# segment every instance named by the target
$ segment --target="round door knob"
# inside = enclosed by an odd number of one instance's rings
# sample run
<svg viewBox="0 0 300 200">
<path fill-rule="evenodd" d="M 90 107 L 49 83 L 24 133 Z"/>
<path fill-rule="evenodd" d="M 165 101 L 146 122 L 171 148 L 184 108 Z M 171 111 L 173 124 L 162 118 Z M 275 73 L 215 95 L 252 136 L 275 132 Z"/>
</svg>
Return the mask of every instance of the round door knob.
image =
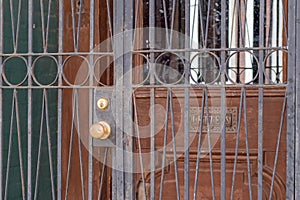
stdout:
<svg viewBox="0 0 300 200">
<path fill-rule="evenodd" d="M 104 121 L 100 121 L 100 122 L 93 124 L 90 128 L 90 134 L 93 138 L 98 139 L 106 139 L 110 136 L 111 132 L 111 128 L 109 124 L 108 123 Z"/>
</svg>

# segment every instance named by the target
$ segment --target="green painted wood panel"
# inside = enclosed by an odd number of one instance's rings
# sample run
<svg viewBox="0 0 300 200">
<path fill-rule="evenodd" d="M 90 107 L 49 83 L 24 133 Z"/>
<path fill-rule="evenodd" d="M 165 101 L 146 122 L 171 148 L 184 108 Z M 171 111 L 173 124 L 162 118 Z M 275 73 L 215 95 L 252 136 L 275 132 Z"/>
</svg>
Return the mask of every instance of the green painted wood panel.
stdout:
<svg viewBox="0 0 300 200">
<path fill-rule="evenodd" d="M 3 94 L 2 99 L 3 105 L 2 109 L 3 119 L 2 133 L 3 142 L 2 146 L 3 166 L 2 197 L 9 199 L 22 199 L 22 186 L 19 149 L 21 153 L 23 168 L 25 188 L 25 196 L 27 196 L 28 190 L 28 179 L 27 175 L 28 169 L 28 149 L 31 148 L 31 168 L 32 174 L 30 178 L 32 183 L 32 200 L 34 197 L 36 189 L 36 199 L 52 199 L 52 188 L 51 183 L 50 168 L 46 122 L 46 117 L 45 108 L 42 107 L 44 101 L 43 94 L 46 92 L 48 105 L 48 113 L 47 117 L 50 129 L 51 152 L 52 156 L 51 158 L 54 176 L 53 180 L 55 194 L 57 189 L 56 187 L 57 134 L 57 93 L 56 89 L 50 89 L 43 91 L 43 89 L 33 89 L 32 92 L 32 128 L 32 144 L 30 148 L 28 145 L 28 89 L 16 89 L 16 96 L 18 107 L 20 131 L 20 136 L 18 141 L 17 123 L 16 116 L 16 106 L 13 106 L 13 89 L 3 89 Z M 18 34 L 16 33 L 18 21 L 19 1 L 12 1 L 13 21 L 11 16 L 10 0 L 4 0 L 4 31 L 3 35 L 4 47 L 4 53 L 14 53 L 14 36 L 18 35 L 16 56 L 10 58 L 2 57 L 2 61 L 7 60 L 3 66 L 5 74 L 8 80 L 14 84 L 21 82 L 26 75 L 26 65 L 22 59 L 28 62 L 28 57 L 17 57 L 19 53 L 28 53 L 28 0 L 21 0 L 19 23 L 20 25 Z M 57 69 L 56 63 L 51 57 L 41 57 L 33 56 L 31 60 L 36 61 L 34 73 L 36 77 L 42 84 L 47 84 L 55 80 Z M 40 0 L 34 0 L 32 18 L 33 16 L 33 40 L 32 47 L 34 52 L 43 52 L 43 43 Z M 51 0 L 49 35 L 47 52 L 57 52 L 58 16 L 57 12 L 58 8 L 57 0 Z M 44 10 L 41 12 L 44 14 L 45 30 L 47 27 L 47 21 L 49 0 L 44 0 L 43 3 Z M 42 134 L 41 147 L 39 150 L 40 134 Z M 22 85 L 23 87 L 28 85 L 27 78 Z M 38 154 L 40 150 L 40 161 L 38 166 Z M 38 181 L 36 181 L 37 173 L 39 167 L 39 172 Z M 14 30 L 12 27 L 12 20 L 14 23 Z M 41 124 L 42 112 L 44 116 Z M 34 81 L 32 85 L 38 85 Z M 10 158 L 8 155 L 10 150 Z"/>
</svg>

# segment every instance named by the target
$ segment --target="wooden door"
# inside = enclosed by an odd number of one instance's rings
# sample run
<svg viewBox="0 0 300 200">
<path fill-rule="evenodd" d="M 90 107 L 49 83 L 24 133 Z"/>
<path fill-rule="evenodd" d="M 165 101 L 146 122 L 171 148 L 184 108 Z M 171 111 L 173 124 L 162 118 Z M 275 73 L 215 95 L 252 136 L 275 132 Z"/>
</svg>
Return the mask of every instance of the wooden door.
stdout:
<svg viewBox="0 0 300 200">
<path fill-rule="evenodd" d="M 285 47 L 287 38 L 286 31 L 287 23 L 275 28 L 275 22 L 271 15 L 271 6 L 278 6 L 267 0 L 264 5 L 259 1 L 253 1 L 251 5 L 241 1 L 226 1 L 226 6 L 220 1 L 191 1 L 187 7 L 186 2 L 168 1 L 155 1 L 152 8 L 148 1 L 144 1 L 142 24 L 147 27 L 151 22 L 155 24 L 156 34 L 149 33 L 143 39 L 149 43 L 153 42 L 148 51 L 141 52 L 137 49 L 133 56 L 149 58 L 143 60 L 143 75 L 144 85 L 135 85 L 134 118 L 136 122 L 135 145 L 137 169 L 143 172 L 135 176 L 137 199 L 184 199 L 188 197 L 194 199 L 286 199 L 286 118 L 287 88 L 285 84 L 287 79 L 287 53 L 284 49 L 280 55 L 281 64 L 273 65 L 272 57 L 276 54 L 274 39 L 271 32 L 279 33 L 276 40 Z M 287 1 L 282 1 L 279 9 L 287 13 Z M 267 27 L 263 30 L 258 23 L 262 18 Z M 277 66 L 281 71 L 275 75 L 271 73 Z M 154 76 L 151 84 L 151 64 L 153 66 Z M 259 7 L 265 6 L 264 12 L 260 14 Z M 177 72 L 174 79 L 170 78 L 173 71 Z M 185 43 L 186 36 L 193 42 Z M 263 45 L 267 50 L 258 51 Z M 287 15 L 279 15 L 285 20 Z M 183 80 L 188 73 L 189 79 Z M 189 126 L 188 132 L 184 126 Z M 267 35 L 259 36 L 263 32 Z M 257 44 L 262 40 L 261 46 Z M 249 56 L 252 60 L 249 64 Z M 188 67 L 188 72 L 184 71 Z"/>
<path fill-rule="evenodd" d="M 67 87 L 63 90 L 62 123 L 62 196 L 71 199 L 86 199 L 92 195 L 94 199 L 111 199 L 111 171 L 110 167 L 104 167 L 104 161 L 96 157 L 89 160 L 92 153 L 89 153 L 89 109 L 90 98 L 88 89 L 79 89 L 90 84 L 85 80 L 88 75 L 91 48 L 90 44 L 91 38 L 91 23 L 90 21 L 92 9 L 94 10 L 93 23 L 94 28 L 92 34 L 94 38 L 93 41 L 94 52 L 110 52 L 112 47 L 110 39 L 111 31 L 109 24 L 112 23 L 113 7 L 112 1 L 101 0 L 95 1 L 94 7 L 91 7 L 90 2 L 77 0 L 75 1 L 64 1 L 64 5 L 63 16 L 64 20 L 63 41 L 63 51 L 65 54 L 63 61 L 64 86 Z M 107 57 L 102 58 L 97 54 L 93 57 L 95 61 L 94 68 L 95 81 L 91 84 L 96 87 L 107 86 L 112 85 L 113 79 L 112 68 L 106 66 L 110 64 L 111 58 Z M 102 154 L 105 150 L 101 148 L 93 148 L 93 155 Z M 89 172 L 91 164 L 94 172 Z M 92 173 L 92 180 L 88 175 Z M 74 100 L 78 98 L 78 101 Z M 105 71 L 100 70 L 105 69 Z"/>
</svg>

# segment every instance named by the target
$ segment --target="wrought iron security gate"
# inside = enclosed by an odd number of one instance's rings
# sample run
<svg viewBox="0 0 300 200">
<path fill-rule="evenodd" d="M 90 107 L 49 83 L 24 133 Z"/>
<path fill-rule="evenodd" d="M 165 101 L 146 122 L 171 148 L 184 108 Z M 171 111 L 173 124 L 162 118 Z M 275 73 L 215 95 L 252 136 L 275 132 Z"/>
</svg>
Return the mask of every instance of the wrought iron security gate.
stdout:
<svg viewBox="0 0 300 200">
<path fill-rule="evenodd" d="M 299 114 L 299 46 L 299 2 L 292 0 L 208 0 L 89 0 L 22 0 L 0 0 L 0 69 L 2 77 L 0 81 L 0 131 L 0 199 L 300 199 Z"/>
</svg>

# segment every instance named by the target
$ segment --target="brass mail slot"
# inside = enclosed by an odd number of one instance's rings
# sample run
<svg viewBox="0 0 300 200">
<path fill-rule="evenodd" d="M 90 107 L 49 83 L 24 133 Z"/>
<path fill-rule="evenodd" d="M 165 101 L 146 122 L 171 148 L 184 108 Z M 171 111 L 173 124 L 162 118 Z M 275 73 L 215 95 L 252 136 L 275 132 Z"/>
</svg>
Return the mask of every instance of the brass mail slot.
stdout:
<svg viewBox="0 0 300 200">
<path fill-rule="evenodd" d="M 208 128 L 207 130 L 208 119 L 209 118 L 210 129 L 211 133 L 220 133 L 221 131 L 221 107 L 209 107 L 209 113 L 208 118 L 206 113 L 206 108 L 204 108 L 203 123 L 203 132 L 207 132 Z M 237 107 L 227 107 L 226 110 L 226 118 L 225 116 L 226 124 L 226 133 L 236 133 L 237 129 Z M 190 132 L 199 132 L 200 130 L 201 110 L 203 109 L 200 107 L 190 107 Z"/>
</svg>

